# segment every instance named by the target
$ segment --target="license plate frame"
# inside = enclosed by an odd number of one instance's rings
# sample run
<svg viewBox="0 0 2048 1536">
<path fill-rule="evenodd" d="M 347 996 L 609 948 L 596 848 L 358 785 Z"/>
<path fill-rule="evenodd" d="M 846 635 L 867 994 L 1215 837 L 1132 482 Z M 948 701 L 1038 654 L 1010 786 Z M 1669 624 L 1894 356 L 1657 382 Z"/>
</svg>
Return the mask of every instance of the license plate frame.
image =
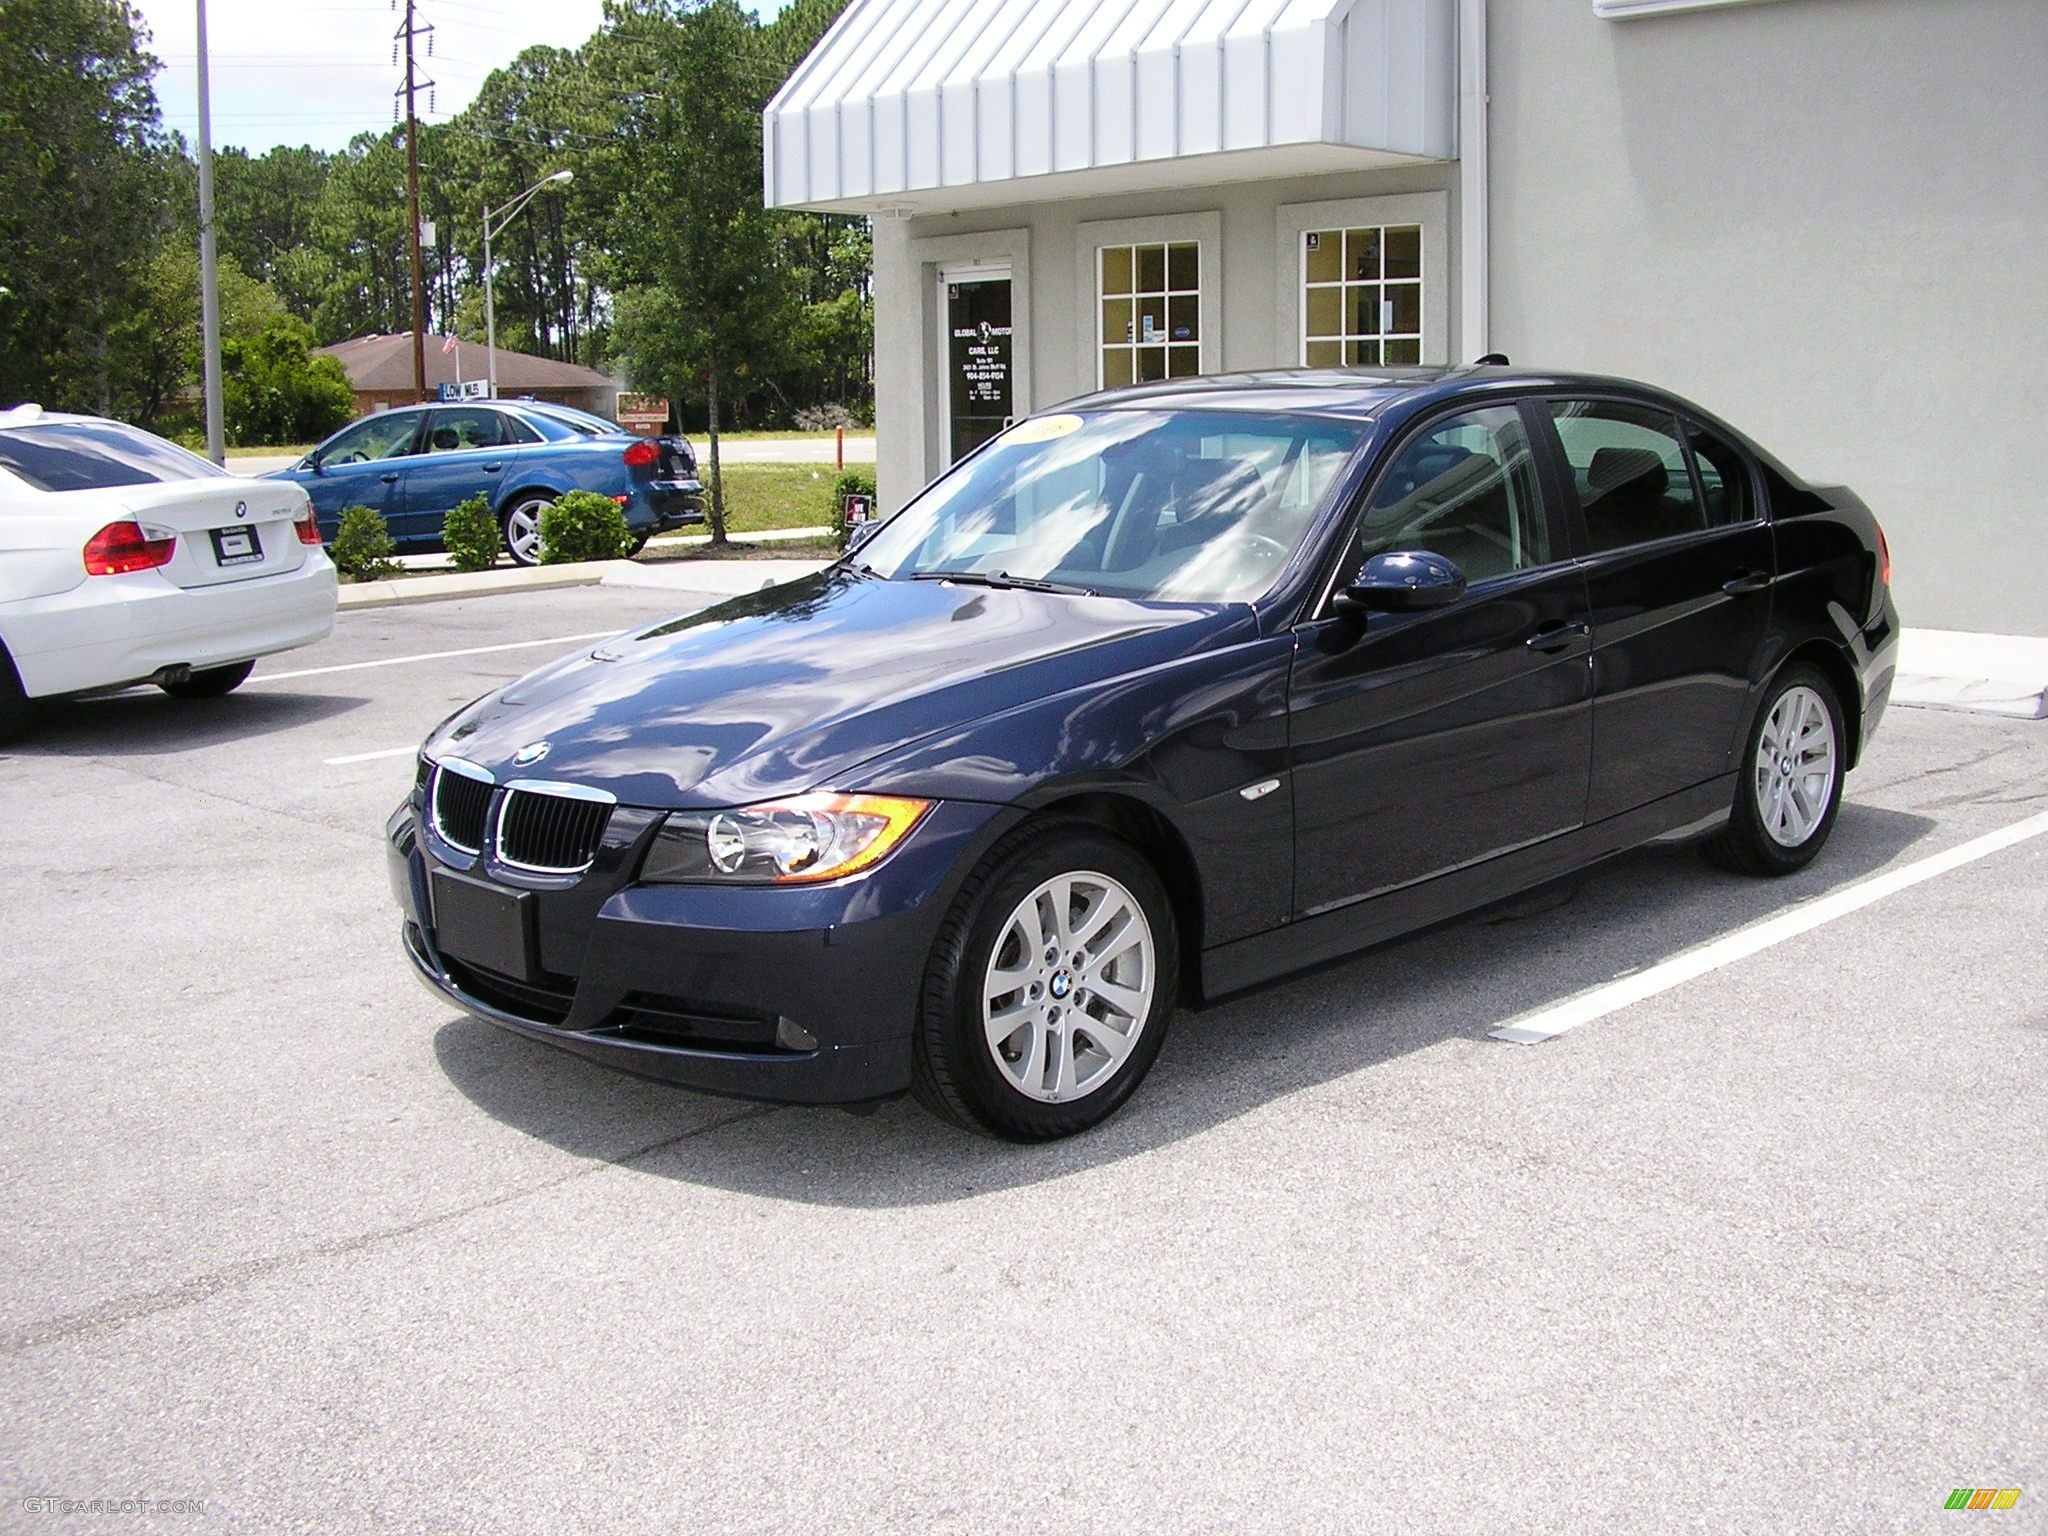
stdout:
<svg viewBox="0 0 2048 1536">
<path fill-rule="evenodd" d="M 452 958 L 529 983 L 537 978 L 533 893 L 515 891 L 436 869 L 430 880 L 437 948 Z"/>
<path fill-rule="evenodd" d="M 224 569 L 263 562 L 264 554 L 259 533 L 254 526 L 244 525 L 211 529 L 210 535 L 217 566 Z"/>
</svg>

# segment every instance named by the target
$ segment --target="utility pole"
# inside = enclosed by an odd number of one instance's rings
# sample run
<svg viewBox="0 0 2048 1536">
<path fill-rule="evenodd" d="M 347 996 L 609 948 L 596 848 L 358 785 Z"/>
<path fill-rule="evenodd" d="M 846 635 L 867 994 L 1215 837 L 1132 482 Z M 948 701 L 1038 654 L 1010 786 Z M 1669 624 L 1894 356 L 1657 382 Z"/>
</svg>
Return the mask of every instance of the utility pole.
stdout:
<svg viewBox="0 0 2048 1536">
<path fill-rule="evenodd" d="M 224 464 L 224 442 L 213 171 L 210 125 L 209 67 L 205 0 L 197 0 L 198 170 L 203 370 L 207 456 L 217 465 Z"/>
<path fill-rule="evenodd" d="M 419 127 L 416 111 L 416 92 L 421 86 L 431 87 L 433 82 L 418 77 L 415 42 L 418 36 L 427 34 L 431 53 L 433 25 L 416 26 L 416 0 L 404 0 L 404 24 L 398 36 L 403 42 L 405 73 L 404 84 L 407 163 L 408 238 L 410 259 L 413 369 L 416 399 L 426 399 L 424 334 L 425 316 L 424 274 L 420 232 L 418 141 Z"/>
</svg>

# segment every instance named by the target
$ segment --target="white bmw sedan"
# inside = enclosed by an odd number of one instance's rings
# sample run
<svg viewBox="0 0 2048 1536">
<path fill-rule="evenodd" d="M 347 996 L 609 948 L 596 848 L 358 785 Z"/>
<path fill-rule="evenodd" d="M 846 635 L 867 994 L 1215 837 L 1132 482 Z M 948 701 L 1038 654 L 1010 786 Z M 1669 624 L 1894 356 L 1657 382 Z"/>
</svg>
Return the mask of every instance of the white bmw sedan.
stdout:
<svg viewBox="0 0 2048 1536">
<path fill-rule="evenodd" d="M 0 413 L 0 741 L 24 729 L 32 700 L 148 683 L 179 699 L 217 697 L 242 684 L 258 657 L 315 642 L 332 629 L 338 587 L 335 570 L 322 548 L 306 492 L 287 482 L 238 477 L 150 433 L 102 418 L 47 413 L 30 404 Z"/>
</svg>

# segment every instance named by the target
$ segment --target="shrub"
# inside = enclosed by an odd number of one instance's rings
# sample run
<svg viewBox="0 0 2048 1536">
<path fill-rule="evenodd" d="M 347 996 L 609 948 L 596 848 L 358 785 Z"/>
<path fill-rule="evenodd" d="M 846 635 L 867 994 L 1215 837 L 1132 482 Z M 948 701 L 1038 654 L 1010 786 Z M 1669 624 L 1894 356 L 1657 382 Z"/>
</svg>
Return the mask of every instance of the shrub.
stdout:
<svg viewBox="0 0 2048 1536">
<path fill-rule="evenodd" d="M 622 558 L 630 553 L 634 540 L 629 533 L 622 509 L 608 497 L 591 491 L 575 490 L 564 495 L 552 506 L 542 511 L 539 523 L 539 563 L 550 564 Z"/>
<path fill-rule="evenodd" d="M 484 495 L 479 493 L 464 500 L 446 514 L 443 527 L 443 543 L 457 570 L 467 572 L 484 570 L 494 566 L 501 547 L 502 537 L 500 526 Z"/>
<path fill-rule="evenodd" d="M 381 513 L 365 505 L 354 505 L 343 509 L 335 536 L 328 551 L 336 567 L 344 576 L 357 581 L 384 579 L 397 574 L 398 567 L 392 558 L 395 546 Z"/>
<path fill-rule="evenodd" d="M 321 440 L 353 418 L 355 397 L 342 367 L 334 357 L 312 351 L 314 333 L 306 323 L 288 314 L 277 314 L 254 339 L 223 342 L 223 417 L 226 440 L 237 445 L 312 442 Z"/>
<path fill-rule="evenodd" d="M 837 478 L 833 485 L 832 522 L 834 537 L 838 547 L 843 550 L 847 547 L 852 530 L 846 519 L 846 499 L 852 495 L 865 495 L 869 501 L 871 517 L 880 514 L 876 502 L 877 488 L 875 470 L 863 467 L 845 469 Z"/>
</svg>

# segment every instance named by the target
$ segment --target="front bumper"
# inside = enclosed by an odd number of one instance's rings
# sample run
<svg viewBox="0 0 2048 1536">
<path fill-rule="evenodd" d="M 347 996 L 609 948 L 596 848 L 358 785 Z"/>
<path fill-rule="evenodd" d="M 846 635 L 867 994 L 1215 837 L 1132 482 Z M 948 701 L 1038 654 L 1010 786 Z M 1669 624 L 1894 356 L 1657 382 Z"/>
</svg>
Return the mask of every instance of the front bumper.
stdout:
<svg viewBox="0 0 2048 1536">
<path fill-rule="evenodd" d="M 631 879 L 660 814 L 619 807 L 594 867 L 569 881 L 531 879 L 443 845 L 408 800 L 386 824 L 392 891 L 403 913 L 402 942 L 417 975 L 438 994 L 482 1019 L 606 1065 L 716 1094 L 801 1103 L 849 1103 L 900 1093 L 911 1081 L 911 1036 L 936 930 L 968 869 L 1009 818 L 996 807 L 955 802 L 939 805 L 892 856 L 860 877 L 815 887 L 751 888 L 636 884 Z M 441 951 L 434 921 L 435 880 L 472 880 L 532 894 L 538 971 L 518 978 Z"/>
</svg>

